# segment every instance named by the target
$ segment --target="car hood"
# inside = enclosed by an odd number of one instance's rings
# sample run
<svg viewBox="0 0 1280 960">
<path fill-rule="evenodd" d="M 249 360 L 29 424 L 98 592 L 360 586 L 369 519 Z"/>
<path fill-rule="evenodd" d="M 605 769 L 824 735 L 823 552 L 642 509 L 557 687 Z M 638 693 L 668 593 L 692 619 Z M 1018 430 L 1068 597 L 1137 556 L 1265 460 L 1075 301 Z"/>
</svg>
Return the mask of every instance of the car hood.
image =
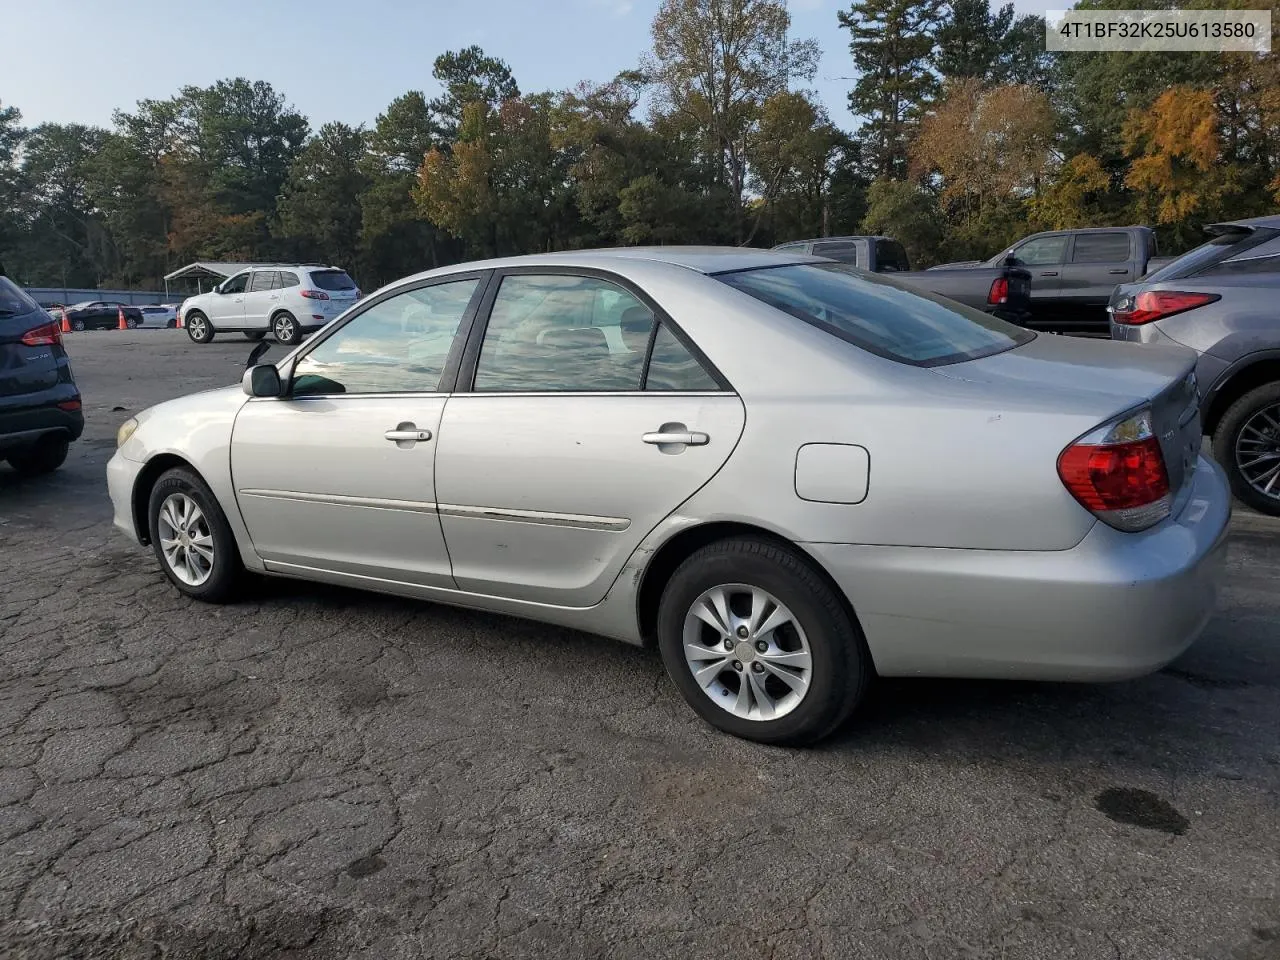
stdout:
<svg viewBox="0 0 1280 960">
<path fill-rule="evenodd" d="M 936 373 L 955 380 L 985 385 L 996 390 L 1004 389 L 1027 398 L 1039 397 L 1052 402 L 1072 398 L 1074 406 L 1096 407 L 1101 410 L 1119 410 L 1154 397 L 1194 368 L 1196 354 L 1188 349 L 1042 334 L 1025 344 L 996 355 L 933 369 Z"/>
</svg>

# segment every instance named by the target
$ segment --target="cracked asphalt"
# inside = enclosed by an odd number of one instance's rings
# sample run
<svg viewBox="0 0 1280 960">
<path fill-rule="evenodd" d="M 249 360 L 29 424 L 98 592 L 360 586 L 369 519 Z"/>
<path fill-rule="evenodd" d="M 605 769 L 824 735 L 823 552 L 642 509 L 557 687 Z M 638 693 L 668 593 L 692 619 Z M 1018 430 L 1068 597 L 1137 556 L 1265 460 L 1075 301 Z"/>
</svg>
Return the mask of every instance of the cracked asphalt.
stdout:
<svg viewBox="0 0 1280 960">
<path fill-rule="evenodd" d="M 1280 954 L 1280 524 L 1241 514 L 1233 523 L 1229 577 L 1219 613 L 1187 656 L 1154 677 L 1116 685 L 943 682 L 886 682 L 848 730 L 816 750 L 767 749 L 711 732 L 682 704 L 653 653 L 536 624 L 307 584 L 263 582 L 249 601 L 220 609 L 186 601 L 166 584 L 154 559 L 112 529 L 103 471 L 119 421 L 152 402 L 236 380 L 251 344 L 235 336 L 198 348 L 177 331 L 79 333 L 67 338 L 89 418 L 85 436 L 53 479 L 27 483 L 0 467 L 0 956 L 28 958 L 482 957 L 1199 958 L 1258 960 Z"/>
</svg>

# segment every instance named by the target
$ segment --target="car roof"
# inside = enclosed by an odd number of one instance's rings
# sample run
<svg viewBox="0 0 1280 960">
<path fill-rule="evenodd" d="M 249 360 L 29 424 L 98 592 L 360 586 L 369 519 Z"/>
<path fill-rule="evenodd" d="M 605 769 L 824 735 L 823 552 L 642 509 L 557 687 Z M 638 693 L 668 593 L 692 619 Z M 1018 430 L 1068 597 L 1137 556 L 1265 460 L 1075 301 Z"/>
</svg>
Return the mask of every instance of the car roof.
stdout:
<svg viewBox="0 0 1280 960">
<path fill-rule="evenodd" d="M 421 273 L 404 279 L 409 281 L 422 277 L 457 272 L 530 266 L 578 267 L 604 269 L 635 261 L 664 263 L 707 275 L 733 271 L 805 262 L 827 262 L 820 258 L 791 251 L 775 251 L 756 248 L 721 246 L 666 246 L 607 248 L 518 256 L 463 263 Z"/>
<path fill-rule="evenodd" d="M 1227 221 L 1206 225 L 1206 231 L 1211 232 L 1236 226 L 1243 227 L 1280 229 L 1280 215 L 1268 215 L 1259 217 Z"/>
</svg>

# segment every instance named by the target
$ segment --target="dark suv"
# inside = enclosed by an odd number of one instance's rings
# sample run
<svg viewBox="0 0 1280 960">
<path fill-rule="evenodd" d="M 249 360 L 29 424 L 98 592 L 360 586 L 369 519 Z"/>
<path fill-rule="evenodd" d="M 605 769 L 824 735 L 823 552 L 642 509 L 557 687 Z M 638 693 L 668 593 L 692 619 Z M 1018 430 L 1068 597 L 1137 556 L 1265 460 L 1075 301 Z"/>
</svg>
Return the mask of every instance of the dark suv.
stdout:
<svg viewBox="0 0 1280 960">
<path fill-rule="evenodd" d="M 74 381 L 59 327 L 27 294 L 5 277 L 0 275 L 0 459 L 6 459 L 17 472 L 30 475 L 52 472 L 65 461 L 70 442 L 80 437 L 84 425 L 80 393 Z"/>
</svg>

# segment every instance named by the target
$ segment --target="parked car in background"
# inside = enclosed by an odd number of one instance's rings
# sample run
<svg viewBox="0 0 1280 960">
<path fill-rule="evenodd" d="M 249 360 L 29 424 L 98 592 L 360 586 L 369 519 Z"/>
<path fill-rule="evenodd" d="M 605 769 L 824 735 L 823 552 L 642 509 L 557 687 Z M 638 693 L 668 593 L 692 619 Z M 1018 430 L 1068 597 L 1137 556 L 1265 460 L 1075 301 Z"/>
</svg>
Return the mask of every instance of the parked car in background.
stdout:
<svg viewBox="0 0 1280 960">
<path fill-rule="evenodd" d="M 673 247 L 546 254 L 451 266 L 409 278 L 374 294 L 276 365 L 252 366 L 239 385 L 165 402 L 124 422 L 106 474 L 117 527 L 150 545 L 176 590 L 205 602 L 231 599 L 246 569 L 546 620 L 636 643 L 655 642 L 679 691 L 703 718 L 727 732 L 769 743 L 801 743 L 825 737 L 853 712 L 875 675 L 1101 680 L 1136 676 L 1159 668 L 1187 648 L 1211 615 L 1231 503 L 1222 470 L 1201 455 L 1191 352 L 1039 335 L 899 281 L 793 251 Z"/>
<path fill-rule="evenodd" d="M 1280 215 L 1211 225 L 1206 229 L 1211 239 L 1137 283 L 1118 286 L 1110 301 L 1112 338 L 1147 344 L 1177 344 L 1193 348 L 1199 356 L 1197 368 L 1204 431 L 1211 436 L 1214 455 L 1225 469 L 1238 498 L 1262 512 L 1280 516 Z"/>
<path fill-rule="evenodd" d="M 142 324 L 143 316 L 140 308 L 114 301 L 86 301 L 67 307 L 65 313 L 72 330 L 117 329 L 120 311 L 124 311 L 127 327 L 132 328 Z"/>
<path fill-rule="evenodd" d="M 911 271 L 906 251 L 897 240 L 880 236 L 849 236 L 794 241 L 777 246 L 774 250 L 803 252 L 849 264 L 870 272 L 890 274 L 896 279 L 912 287 L 941 295 L 1016 323 L 1024 323 L 1029 309 L 1028 286 L 1030 274 L 1006 264 L 983 269 Z"/>
<path fill-rule="evenodd" d="M 1009 261 L 1027 269 L 1030 274 L 1031 310 L 1027 326 L 1046 331 L 1104 336 L 1110 334 L 1107 306 L 1116 285 L 1138 279 L 1170 260 L 1158 258 L 1155 233 L 1145 225 L 1053 231 L 1032 234 L 987 260 L 943 265 L 947 269 L 989 268 Z"/>
<path fill-rule="evenodd" d="M 189 337 L 196 343 L 208 343 L 219 332 L 242 332 L 251 339 L 260 339 L 270 332 L 279 343 L 290 345 L 298 343 L 304 334 L 319 329 L 360 298 L 361 292 L 346 272 L 337 267 L 299 264 L 258 264 L 229 278 L 207 293 L 187 299 L 181 307 L 181 316 Z"/>
<path fill-rule="evenodd" d="M 144 305 L 139 308 L 141 313 L 142 319 L 140 326 L 148 328 L 170 328 L 176 326 L 178 305 L 172 304 L 161 304 L 159 305 Z"/>
<path fill-rule="evenodd" d="M 71 442 L 80 437 L 84 424 L 80 394 L 72 374 L 59 325 L 33 299 L 8 279 L 0 275 L 0 456 L 20 473 L 30 475 L 52 472 L 64 462 Z"/>
</svg>

